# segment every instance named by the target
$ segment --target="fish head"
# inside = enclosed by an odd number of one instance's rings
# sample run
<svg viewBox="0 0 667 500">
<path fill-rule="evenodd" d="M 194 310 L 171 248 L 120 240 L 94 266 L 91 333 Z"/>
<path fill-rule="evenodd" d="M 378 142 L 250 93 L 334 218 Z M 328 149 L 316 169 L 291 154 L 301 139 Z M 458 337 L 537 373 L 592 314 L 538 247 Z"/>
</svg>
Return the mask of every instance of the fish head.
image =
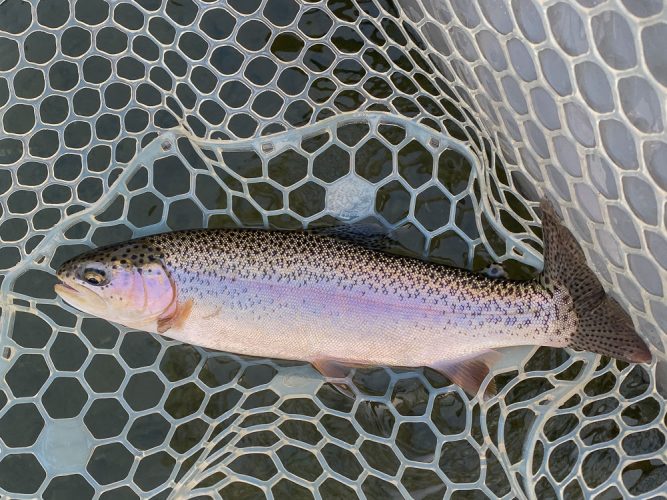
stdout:
<svg viewBox="0 0 667 500">
<path fill-rule="evenodd" d="M 163 260 L 161 253 L 147 245 L 130 242 L 129 243 L 102 248 L 85 253 L 66 262 L 59 267 L 57 275 L 61 282 L 55 286 L 55 292 L 67 303 L 84 312 L 128 327 L 150 331 L 156 331 L 157 320 L 175 306 L 176 289 Z"/>
</svg>

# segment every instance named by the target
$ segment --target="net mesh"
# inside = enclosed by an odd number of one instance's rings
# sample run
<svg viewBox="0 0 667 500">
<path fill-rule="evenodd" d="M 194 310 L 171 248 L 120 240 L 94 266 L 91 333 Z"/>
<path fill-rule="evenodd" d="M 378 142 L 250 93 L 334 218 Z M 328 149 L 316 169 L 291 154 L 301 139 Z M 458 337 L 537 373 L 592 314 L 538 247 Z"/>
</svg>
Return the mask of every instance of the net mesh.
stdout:
<svg viewBox="0 0 667 500">
<path fill-rule="evenodd" d="M 8 0 L 0 5 L 0 292 L 3 390 L 0 394 L 0 492 L 11 498 L 333 498 L 656 497 L 667 481 L 665 375 L 667 217 L 664 116 L 667 16 L 661 1 L 620 1 L 438 0 L 297 2 L 292 0 L 194 1 Z M 608 290 L 623 303 L 660 362 L 638 367 L 583 353 L 543 348 L 512 349 L 493 372 L 500 394 L 484 403 L 430 370 L 357 369 L 348 380 L 356 398 L 343 396 L 306 365 L 222 354 L 123 329 L 74 311 L 55 298 L 53 268 L 86 248 L 171 229 L 239 225 L 297 229 L 376 216 L 398 234 L 395 251 L 477 271 L 499 261 L 511 277 L 531 276 L 540 265 L 540 223 L 534 209 L 540 195 L 552 197 Z"/>
</svg>

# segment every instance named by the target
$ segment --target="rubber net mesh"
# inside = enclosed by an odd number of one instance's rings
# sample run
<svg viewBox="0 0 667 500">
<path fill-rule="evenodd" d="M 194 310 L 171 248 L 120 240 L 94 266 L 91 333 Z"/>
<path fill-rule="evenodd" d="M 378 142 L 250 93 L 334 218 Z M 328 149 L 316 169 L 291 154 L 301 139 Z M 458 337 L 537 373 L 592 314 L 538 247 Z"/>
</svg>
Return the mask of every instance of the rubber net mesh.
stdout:
<svg viewBox="0 0 667 500">
<path fill-rule="evenodd" d="M 667 331 L 667 175 L 664 101 L 667 93 L 667 14 L 661 0 L 581 0 L 569 2 L 522 0 L 335 0 L 310 2 L 290 0 L 149 0 L 125 1 L 7 0 L 0 5 L 0 303 L 1 310 L 0 491 L 9 498 L 495 498 L 655 498 L 666 488 L 665 342 Z M 500 393 L 487 402 L 472 398 L 433 371 L 380 368 L 353 372 L 349 381 L 355 398 L 343 396 L 306 365 L 211 352 L 140 332 L 130 332 L 66 307 L 52 292 L 54 267 L 89 247 L 172 229 L 234 225 L 291 228 L 353 222 L 373 215 L 398 234 L 394 251 L 480 271 L 496 261 L 511 277 L 529 277 L 540 268 L 540 223 L 534 207 L 543 194 L 553 199 L 603 282 L 631 314 L 658 361 L 649 366 L 631 366 L 594 355 L 546 348 L 513 349 L 492 371 Z"/>
</svg>

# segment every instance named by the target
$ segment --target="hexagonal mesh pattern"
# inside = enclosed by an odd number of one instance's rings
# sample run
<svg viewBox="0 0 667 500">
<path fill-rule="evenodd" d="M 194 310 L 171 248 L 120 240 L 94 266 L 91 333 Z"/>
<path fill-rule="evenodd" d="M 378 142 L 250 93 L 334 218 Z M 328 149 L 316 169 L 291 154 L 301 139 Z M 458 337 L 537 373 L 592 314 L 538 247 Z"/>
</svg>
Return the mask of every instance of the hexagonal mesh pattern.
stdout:
<svg viewBox="0 0 667 500">
<path fill-rule="evenodd" d="M 395 251 L 479 271 L 499 261 L 511 276 L 526 277 L 539 267 L 540 224 L 533 207 L 543 193 L 557 201 L 567 225 L 576 233 L 594 270 L 629 311 L 658 359 L 665 359 L 667 259 L 667 177 L 662 158 L 667 154 L 664 120 L 667 17 L 662 1 L 406 0 L 335 0 L 310 2 L 290 0 L 149 0 L 125 1 L 8 0 L 0 5 L 0 309 L 3 387 L 0 396 L 0 491 L 11 498 L 278 498 L 605 497 L 655 497 L 667 480 L 666 410 L 655 363 L 649 367 L 631 366 L 588 354 L 543 348 L 513 350 L 493 371 L 500 394 L 487 402 L 470 398 L 431 370 L 357 370 L 349 376 L 354 399 L 339 393 L 308 366 L 211 352 L 140 332 L 129 332 L 65 307 L 52 293 L 54 267 L 88 247 L 171 229 L 235 225 L 298 228 L 376 216 L 397 234 Z"/>
</svg>

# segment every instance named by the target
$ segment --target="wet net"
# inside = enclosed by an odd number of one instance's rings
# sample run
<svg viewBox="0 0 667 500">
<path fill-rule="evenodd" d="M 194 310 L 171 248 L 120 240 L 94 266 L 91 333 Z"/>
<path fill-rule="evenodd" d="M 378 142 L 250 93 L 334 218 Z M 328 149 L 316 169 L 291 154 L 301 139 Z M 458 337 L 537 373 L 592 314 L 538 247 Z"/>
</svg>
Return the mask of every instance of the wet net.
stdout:
<svg viewBox="0 0 667 500">
<path fill-rule="evenodd" d="M 80 499 L 189 498 L 657 498 L 666 488 L 665 342 L 667 333 L 667 139 L 664 128 L 667 87 L 667 13 L 661 1 L 407 0 L 234 0 L 40 1 L 6 0 L 0 4 L 0 374 L 0 496 L 10 498 Z M 507 276 L 533 277 L 541 265 L 541 231 L 535 203 L 544 194 L 551 198 L 582 245 L 592 269 L 629 312 L 657 358 L 652 365 L 634 366 L 586 353 L 544 348 L 511 349 L 493 371 L 499 394 L 487 402 L 471 397 L 433 371 L 380 368 L 354 371 L 348 378 L 355 398 L 343 396 L 307 365 L 212 352 L 141 332 L 128 331 L 65 306 L 53 295 L 54 269 L 67 258 L 91 247 L 167 230 L 238 226 L 294 229 L 355 222 L 373 215 L 397 235 L 394 251 L 480 272 L 499 262 Z"/>
</svg>

